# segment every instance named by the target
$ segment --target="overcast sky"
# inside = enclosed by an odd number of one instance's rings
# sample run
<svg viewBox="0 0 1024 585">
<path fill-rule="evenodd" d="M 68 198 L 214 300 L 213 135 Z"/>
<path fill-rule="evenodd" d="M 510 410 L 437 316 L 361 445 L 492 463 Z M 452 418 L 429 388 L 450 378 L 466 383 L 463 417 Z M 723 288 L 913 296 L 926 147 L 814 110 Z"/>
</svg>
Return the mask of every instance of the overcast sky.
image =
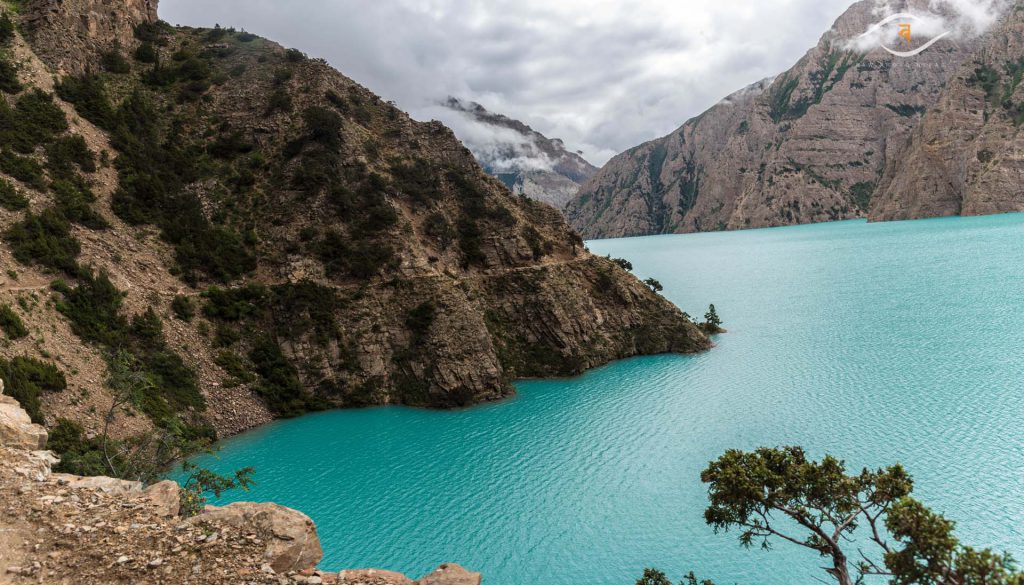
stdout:
<svg viewBox="0 0 1024 585">
<path fill-rule="evenodd" d="M 489 109 L 524 121 L 547 136 L 562 138 L 571 150 L 580 150 L 597 166 L 616 153 L 669 132 L 736 89 L 791 67 L 853 0 L 161 0 L 161 18 L 175 24 L 242 28 L 327 60 L 340 71 L 423 120 L 441 116 L 431 105 L 449 95 L 480 102 Z"/>
</svg>

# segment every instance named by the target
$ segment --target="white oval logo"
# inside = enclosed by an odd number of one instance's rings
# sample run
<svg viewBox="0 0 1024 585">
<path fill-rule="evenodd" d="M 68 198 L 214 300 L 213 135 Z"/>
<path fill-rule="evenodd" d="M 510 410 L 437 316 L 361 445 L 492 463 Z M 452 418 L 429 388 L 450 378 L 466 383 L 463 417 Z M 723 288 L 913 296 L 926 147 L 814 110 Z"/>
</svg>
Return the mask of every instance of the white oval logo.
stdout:
<svg viewBox="0 0 1024 585">
<path fill-rule="evenodd" d="M 906 51 L 895 50 L 880 42 L 879 46 L 891 54 L 898 57 L 913 57 L 923 52 L 944 37 L 952 33 L 950 31 L 942 31 L 920 46 Z M 857 38 L 861 40 L 880 34 L 882 28 L 891 23 L 898 20 L 909 21 L 920 21 L 919 17 L 909 13 L 896 13 L 873 25 L 864 33 Z M 911 22 L 904 22 L 899 24 L 898 38 L 909 46 L 913 44 L 913 27 Z"/>
</svg>

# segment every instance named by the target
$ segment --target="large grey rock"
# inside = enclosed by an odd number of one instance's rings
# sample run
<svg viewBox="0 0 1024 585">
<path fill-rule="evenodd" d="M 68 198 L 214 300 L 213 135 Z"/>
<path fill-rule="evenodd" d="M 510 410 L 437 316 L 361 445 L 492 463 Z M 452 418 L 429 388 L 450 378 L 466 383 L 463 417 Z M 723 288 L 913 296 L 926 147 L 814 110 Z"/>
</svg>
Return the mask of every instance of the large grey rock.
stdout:
<svg viewBox="0 0 1024 585">
<path fill-rule="evenodd" d="M 314 523 L 308 516 L 295 510 L 271 503 L 238 502 L 222 507 L 208 506 L 201 514 L 186 521 L 191 524 L 205 523 L 226 525 L 263 534 L 268 542 L 264 557 L 265 561 L 278 573 L 289 571 L 301 571 L 315 567 L 322 557 L 323 553 Z"/>
<path fill-rule="evenodd" d="M 125 494 L 142 493 L 143 489 L 142 482 L 121 479 L 103 476 L 91 476 L 85 477 L 60 473 L 52 475 L 58 482 L 72 489 L 81 489 L 97 491 L 109 494 Z"/>
</svg>

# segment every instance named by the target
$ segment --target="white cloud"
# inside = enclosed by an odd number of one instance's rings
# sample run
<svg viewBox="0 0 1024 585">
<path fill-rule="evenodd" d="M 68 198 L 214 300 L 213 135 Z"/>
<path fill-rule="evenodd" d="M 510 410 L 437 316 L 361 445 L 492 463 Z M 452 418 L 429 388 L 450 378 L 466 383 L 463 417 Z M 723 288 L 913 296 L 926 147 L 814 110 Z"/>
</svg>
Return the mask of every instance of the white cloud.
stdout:
<svg viewBox="0 0 1024 585">
<path fill-rule="evenodd" d="M 925 5 L 919 6 L 894 5 L 888 1 L 877 0 L 874 12 L 879 21 L 896 14 L 910 14 L 914 18 L 906 20 L 912 25 L 912 35 L 918 39 L 930 39 L 948 32 L 955 39 L 967 39 L 983 33 L 995 23 L 1000 15 L 1010 4 L 1009 0 L 932 0 Z M 881 45 L 892 47 L 899 45 L 897 24 L 904 21 L 900 18 L 884 26 L 871 27 L 863 35 L 848 40 L 846 45 L 849 49 L 867 52 Z"/>
<path fill-rule="evenodd" d="M 727 95 L 753 81 L 778 73 L 793 65 L 847 7 L 850 0 L 782 0 L 753 2 L 742 0 L 344 0 L 162 0 L 161 17 L 173 23 L 201 26 L 223 25 L 244 28 L 327 60 L 340 70 L 423 120 L 430 116 L 432 105 L 450 95 L 481 103 L 491 111 L 522 120 L 546 136 L 563 138 L 570 150 L 581 150 L 596 165 L 624 149 L 667 133 Z"/>
</svg>

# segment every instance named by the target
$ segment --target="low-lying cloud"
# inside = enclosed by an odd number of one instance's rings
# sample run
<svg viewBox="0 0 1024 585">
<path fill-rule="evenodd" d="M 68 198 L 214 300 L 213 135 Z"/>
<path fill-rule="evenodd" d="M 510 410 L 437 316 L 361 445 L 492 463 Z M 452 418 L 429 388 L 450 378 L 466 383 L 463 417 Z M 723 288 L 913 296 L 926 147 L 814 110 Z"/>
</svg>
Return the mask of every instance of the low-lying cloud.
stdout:
<svg viewBox="0 0 1024 585">
<path fill-rule="evenodd" d="M 580 150 L 598 166 L 615 153 L 667 133 L 741 87 L 791 67 L 849 5 L 851 0 L 781 0 L 759 2 L 707 0 L 486 0 L 162 0 L 161 16 L 172 23 L 199 26 L 223 25 L 246 29 L 325 59 L 352 78 L 421 119 L 430 119 L 432 105 L 450 95 L 481 103 L 490 110 L 521 120 L 547 136 L 563 138 L 569 150 Z"/>
</svg>

